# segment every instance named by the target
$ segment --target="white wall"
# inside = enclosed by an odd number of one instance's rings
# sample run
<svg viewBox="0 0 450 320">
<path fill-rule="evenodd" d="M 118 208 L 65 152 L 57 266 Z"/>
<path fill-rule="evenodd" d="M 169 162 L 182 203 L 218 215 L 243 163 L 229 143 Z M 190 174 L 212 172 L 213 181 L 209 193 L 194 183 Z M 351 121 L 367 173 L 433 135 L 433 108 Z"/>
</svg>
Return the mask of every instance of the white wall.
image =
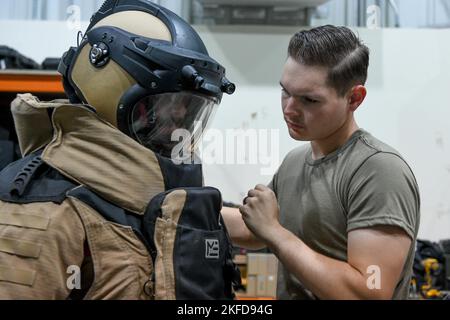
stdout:
<svg viewBox="0 0 450 320">
<path fill-rule="evenodd" d="M 442 27 L 449 27 L 450 13 L 450 0 L 382 0 L 332 0 L 319 7 L 319 15 L 313 19 L 313 25 L 326 24 L 358 26 L 358 4 L 367 7 L 374 5 L 379 5 L 381 12 L 381 22 L 383 26 L 394 26 L 397 19 L 401 28 Z M 395 8 L 397 9 L 398 16 L 397 17 Z M 362 13 L 366 14 L 365 9 Z M 366 16 L 363 20 L 365 23 Z"/>
<path fill-rule="evenodd" d="M 89 21 L 94 11 L 95 13 L 106 0 L 2 0 L 2 6 L 0 12 L 0 21 L 5 19 L 12 20 L 65 20 L 74 14 L 73 5 L 77 8 L 80 21 Z M 149 0 L 152 2 L 159 4 L 180 15 L 186 18 L 188 14 L 186 11 L 186 0 Z"/>
<path fill-rule="evenodd" d="M 435 240 L 450 238 L 450 64 L 449 58 L 450 54 L 450 30 L 376 30 L 358 29 L 359 34 L 372 50 L 367 100 L 357 113 L 358 122 L 361 126 L 400 151 L 410 164 L 418 180 L 422 198 L 422 217 L 420 237 Z M 217 28 L 197 27 L 212 56 L 226 66 L 229 78 L 239 86 L 234 96 L 225 96 L 216 116 L 213 127 L 225 130 L 231 128 L 278 128 L 280 136 L 278 157 L 280 161 L 287 152 L 298 144 L 290 139 L 281 116 L 278 83 L 289 39 L 296 29 L 288 28 L 253 28 L 249 27 Z M 65 23 L 50 22 L 46 23 L 0 21 L 0 43 L 9 45 L 40 62 L 47 56 L 58 56 L 71 45 L 76 43 L 76 32 L 68 29 Z M 264 165 L 206 165 L 206 183 L 219 187 L 223 192 L 225 200 L 240 201 L 248 189 L 258 183 L 267 183 L 271 176 L 261 175 L 260 170 Z"/>
<path fill-rule="evenodd" d="M 58 21 L 41 21 L 19 20 L 0 20 L 0 44 L 9 46 L 17 50 L 22 54 L 40 63 L 47 57 L 61 57 L 64 52 L 71 46 L 76 46 L 78 29 L 74 29 L 69 23 Z M 81 26 L 81 30 L 86 30 L 88 23 L 85 21 Z"/>
<path fill-rule="evenodd" d="M 367 100 L 357 112 L 357 120 L 361 126 L 402 153 L 412 167 L 419 184 L 422 199 L 422 216 L 420 237 L 436 240 L 450 237 L 450 59 L 450 44 L 447 40 L 450 36 L 450 30 L 408 30 L 388 29 L 378 30 L 358 29 L 358 33 L 371 49 L 371 63 L 369 75 Z M 263 128 L 267 125 L 280 128 L 280 153 L 283 157 L 296 143 L 289 140 L 280 111 L 278 83 L 288 41 L 293 29 L 277 29 L 279 33 L 266 35 L 267 30 L 250 33 L 214 32 L 210 34 L 205 29 L 200 29 L 215 57 L 227 66 L 230 77 L 242 86 L 234 97 L 225 97 L 215 123 L 217 127 L 248 125 Z M 260 182 L 267 183 L 269 178 L 258 175 L 258 169 L 241 169 L 231 166 L 221 166 L 221 171 L 217 168 L 207 168 L 207 180 L 219 186 L 230 199 L 239 200 L 248 188 Z M 256 121 L 250 120 L 253 112 L 263 115 Z"/>
</svg>

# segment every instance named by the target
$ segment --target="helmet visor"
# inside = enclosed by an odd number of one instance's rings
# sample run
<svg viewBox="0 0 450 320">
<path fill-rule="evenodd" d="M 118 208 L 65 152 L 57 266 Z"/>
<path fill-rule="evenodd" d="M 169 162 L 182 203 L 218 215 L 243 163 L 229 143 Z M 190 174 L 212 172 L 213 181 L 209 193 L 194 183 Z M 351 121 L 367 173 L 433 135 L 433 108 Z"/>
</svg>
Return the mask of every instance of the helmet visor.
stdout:
<svg viewBox="0 0 450 320">
<path fill-rule="evenodd" d="M 133 107 L 130 120 L 131 122 L 130 126 L 131 130 L 138 142 L 155 152 L 167 157 L 180 156 L 178 154 L 179 150 L 193 152 L 196 144 L 199 140 L 203 132 L 206 128 L 218 104 L 218 99 L 186 91 L 181 92 L 167 93 L 149 96 L 143 98 Z"/>
</svg>

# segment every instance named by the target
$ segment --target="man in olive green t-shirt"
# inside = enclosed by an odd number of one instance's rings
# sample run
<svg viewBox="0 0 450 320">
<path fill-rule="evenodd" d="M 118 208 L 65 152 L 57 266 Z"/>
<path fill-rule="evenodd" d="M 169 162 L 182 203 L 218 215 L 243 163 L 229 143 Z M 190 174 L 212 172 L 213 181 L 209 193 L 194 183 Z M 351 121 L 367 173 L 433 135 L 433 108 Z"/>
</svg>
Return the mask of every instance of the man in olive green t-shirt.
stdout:
<svg viewBox="0 0 450 320">
<path fill-rule="evenodd" d="M 268 187 L 260 185 L 249 191 L 239 211 L 225 208 L 221 212 L 235 245 L 251 248 L 267 247 L 279 258 L 281 265 L 278 278 L 278 299 L 407 299 L 420 217 L 420 202 L 417 184 L 411 169 L 398 152 L 358 127 L 353 114 L 365 99 L 369 49 L 346 27 L 323 26 L 294 34 L 289 45 L 289 56 L 284 67 L 280 84 L 282 88 L 282 110 L 291 138 L 300 141 L 310 141 L 310 144 L 293 150 L 286 157 Z"/>
</svg>

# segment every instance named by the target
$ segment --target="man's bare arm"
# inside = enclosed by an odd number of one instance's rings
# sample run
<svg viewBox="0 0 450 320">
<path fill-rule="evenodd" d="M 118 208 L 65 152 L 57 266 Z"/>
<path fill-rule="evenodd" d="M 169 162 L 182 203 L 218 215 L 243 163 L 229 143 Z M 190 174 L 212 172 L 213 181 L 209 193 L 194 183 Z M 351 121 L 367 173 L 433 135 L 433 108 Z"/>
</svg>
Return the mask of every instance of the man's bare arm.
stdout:
<svg viewBox="0 0 450 320">
<path fill-rule="evenodd" d="M 411 244 L 411 238 L 400 228 L 388 226 L 381 226 L 368 229 L 362 229 L 351 231 L 348 235 L 348 261 L 344 262 L 327 257 L 312 250 L 294 235 L 285 229 L 279 229 L 270 240 L 268 245 L 287 269 L 291 272 L 311 291 L 321 299 L 392 299 L 395 288 L 400 278 Z M 373 270 L 380 270 L 380 288 L 372 287 L 372 282 L 367 280 L 374 274 Z"/>
<path fill-rule="evenodd" d="M 317 252 L 308 247 L 303 241 L 280 224 L 279 219 L 279 210 L 275 195 L 272 190 L 263 185 L 257 185 L 254 190 L 250 190 L 244 204 L 239 208 L 244 221 L 248 228 L 264 242 L 278 258 L 285 267 L 311 291 L 321 299 L 391 299 L 395 288 L 400 278 L 412 241 L 405 231 L 399 227 L 389 226 L 381 226 L 354 230 L 348 233 L 347 254 L 347 261 L 342 261 L 331 258 Z M 372 274 L 367 272 L 372 270 L 371 266 L 378 267 L 381 275 L 381 289 L 368 287 L 368 280 Z"/>
<path fill-rule="evenodd" d="M 221 213 L 233 243 L 236 246 L 249 249 L 256 250 L 262 249 L 266 247 L 264 243 L 255 237 L 252 232 L 248 229 L 243 220 L 238 208 L 223 207 Z"/>
</svg>

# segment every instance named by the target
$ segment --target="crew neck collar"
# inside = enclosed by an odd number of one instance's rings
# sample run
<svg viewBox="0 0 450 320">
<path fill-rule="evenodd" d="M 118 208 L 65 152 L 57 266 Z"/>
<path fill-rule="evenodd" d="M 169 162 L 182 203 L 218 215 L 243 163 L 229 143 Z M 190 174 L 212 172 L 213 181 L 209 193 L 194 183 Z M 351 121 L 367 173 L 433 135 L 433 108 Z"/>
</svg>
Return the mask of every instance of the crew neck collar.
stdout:
<svg viewBox="0 0 450 320">
<path fill-rule="evenodd" d="M 310 144 L 308 152 L 306 156 L 306 161 L 309 165 L 316 166 L 335 158 L 336 157 L 351 145 L 355 142 L 354 141 L 364 134 L 367 133 L 364 129 L 357 129 L 351 136 L 344 144 L 334 151 L 323 157 L 319 159 L 314 160 L 312 156 L 312 148 Z"/>
</svg>

